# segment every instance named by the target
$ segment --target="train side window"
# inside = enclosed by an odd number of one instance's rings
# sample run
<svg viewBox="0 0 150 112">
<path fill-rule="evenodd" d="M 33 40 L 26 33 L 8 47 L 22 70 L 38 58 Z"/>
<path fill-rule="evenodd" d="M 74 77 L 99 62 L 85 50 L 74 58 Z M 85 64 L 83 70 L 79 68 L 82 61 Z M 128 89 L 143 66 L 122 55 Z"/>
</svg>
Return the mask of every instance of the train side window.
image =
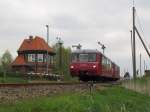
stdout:
<svg viewBox="0 0 150 112">
<path fill-rule="evenodd" d="M 115 71 L 118 71 L 118 68 L 115 64 Z"/>
<path fill-rule="evenodd" d="M 107 68 L 107 59 L 106 58 L 102 56 L 102 65 L 106 70 Z"/>
<path fill-rule="evenodd" d="M 104 67 L 105 63 L 105 59 L 102 55 L 102 64 Z"/>
<path fill-rule="evenodd" d="M 110 69 L 111 71 L 111 60 L 109 64 Z"/>
<path fill-rule="evenodd" d="M 107 58 L 107 70 L 109 70 L 109 60 Z"/>
<path fill-rule="evenodd" d="M 108 58 L 107 61 L 107 70 L 111 70 L 111 62 Z"/>
<path fill-rule="evenodd" d="M 108 59 L 106 65 L 108 71 L 109 68 L 109 63 Z"/>
<path fill-rule="evenodd" d="M 109 59 L 109 70 L 111 70 L 111 61 Z"/>
</svg>

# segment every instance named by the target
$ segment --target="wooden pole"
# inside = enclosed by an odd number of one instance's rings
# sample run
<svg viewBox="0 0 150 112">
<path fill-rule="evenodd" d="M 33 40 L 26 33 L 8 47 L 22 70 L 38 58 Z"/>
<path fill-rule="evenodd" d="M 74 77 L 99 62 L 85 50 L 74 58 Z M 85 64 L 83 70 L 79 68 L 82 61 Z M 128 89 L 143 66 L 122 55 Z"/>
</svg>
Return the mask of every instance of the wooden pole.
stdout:
<svg viewBox="0 0 150 112">
<path fill-rule="evenodd" d="M 133 35 L 133 76 L 135 80 L 136 78 L 136 48 L 135 35 L 135 7 L 133 7 L 132 11 L 133 9 L 133 31 L 132 29 L 133 33 L 132 31 Z"/>
</svg>

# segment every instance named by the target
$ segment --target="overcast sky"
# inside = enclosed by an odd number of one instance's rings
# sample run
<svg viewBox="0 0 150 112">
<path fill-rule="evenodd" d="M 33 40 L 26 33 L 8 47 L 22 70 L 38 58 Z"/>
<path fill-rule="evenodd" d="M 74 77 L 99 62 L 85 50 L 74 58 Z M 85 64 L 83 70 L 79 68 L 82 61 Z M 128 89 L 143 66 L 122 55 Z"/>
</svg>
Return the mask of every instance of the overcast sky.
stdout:
<svg viewBox="0 0 150 112">
<path fill-rule="evenodd" d="M 17 56 L 17 50 L 24 39 L 31 35 L 36 36 L 40 36 L 46 39 L 46 24 L 50 25 L 50 45 L 56 43 L 56 37 L 59 36 L 63 40 L 65 47 L 71 47 L 71 45 L 78 44 L 80 43 L 85 49 L 98 49 L 102 51 L 100 47 L 97 43 L 99 41 L 104 44 L 105 44 L 106 48 L 105 55 L 118 64 L 121 68 L 121 72 L 127 71 L 131 72 L 132 66 L 131 61 L 130 34 L 130 30 L 132 26 L 132 0 L 70 0 L 0 0 L 0 15 L 1 13 L 0 22 L 0 56 L 8 49 L 12 54 L 14 58 Z M 135 5 L 137 10 L 137 14 L 144 32 L 144 39 L 148 46 L 150 43 L 150 36 L 149 32 L 150 20 L 150 0 L 136 0 Z M 145 58 L 148 67 L 149 59 L 138 38 L 137 39 L 137 68 L 139 68 L 139 54 L 142 53 L 142 63 Z M 137 26 L 141 32 L 137 18 Z"/>
</svg>

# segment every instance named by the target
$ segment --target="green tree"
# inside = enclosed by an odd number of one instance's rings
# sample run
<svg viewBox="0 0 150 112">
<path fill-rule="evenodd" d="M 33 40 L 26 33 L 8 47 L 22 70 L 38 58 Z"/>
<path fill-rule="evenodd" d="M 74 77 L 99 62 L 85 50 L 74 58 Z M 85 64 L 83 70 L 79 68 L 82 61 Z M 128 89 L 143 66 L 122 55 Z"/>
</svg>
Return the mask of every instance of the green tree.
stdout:
<svg viewBox="0 0 150 112">
<path fill-rule="evenodd" d="M 63 45 L 62 48 L 62 62 L 61 71 L 64 76 L 64 80 L 70 80 L 71 76 L 70 75 L 69 67 L 71 58 L 71 50 L 68 46 L 68 48 L 65 48 Z M 55 67 L 54 72 L 59 74 L 60 72 L 59 62 L 60 58 L 59 60 L 60 56 L 60 49 L 59 51 L 60 48 L 58 44 L 55 44 L 53 47 L 54 51 L 55 49 L 56 54 L 54 59 L 55 63 Z"/>
<path fill-rule="evenodd" d="M 70 78 L 70 71 L 69 66 L 70 68 L 71 53 L 71 49 L 69 48 L 63 48 L 62 53 L 62 71 L 64 75 L 64 79 L 67 80 L 71 79 Z"/>
<path fill-rule="evenodd" d="M 1 61 L 2 66 L 3 70 L 8 71 L 10 70 L 11 64 L 13 59 L 11 54 L 7 49 L 2 56 Z"/>
</svg>

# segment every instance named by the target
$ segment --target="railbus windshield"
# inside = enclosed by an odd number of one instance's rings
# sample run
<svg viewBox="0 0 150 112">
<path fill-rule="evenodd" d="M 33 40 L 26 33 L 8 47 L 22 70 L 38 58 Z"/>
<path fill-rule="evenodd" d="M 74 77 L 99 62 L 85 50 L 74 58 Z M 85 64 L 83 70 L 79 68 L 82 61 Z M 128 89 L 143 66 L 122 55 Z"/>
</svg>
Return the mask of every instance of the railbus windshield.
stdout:
<svg viewBox="0 0 150 112">
<path fill-rule="evenodd" d="M 96 60 L 96 54 L 94 53 L 73 53 L 72 56 L 72 62 L 95 62 Z"/>
</svg>

